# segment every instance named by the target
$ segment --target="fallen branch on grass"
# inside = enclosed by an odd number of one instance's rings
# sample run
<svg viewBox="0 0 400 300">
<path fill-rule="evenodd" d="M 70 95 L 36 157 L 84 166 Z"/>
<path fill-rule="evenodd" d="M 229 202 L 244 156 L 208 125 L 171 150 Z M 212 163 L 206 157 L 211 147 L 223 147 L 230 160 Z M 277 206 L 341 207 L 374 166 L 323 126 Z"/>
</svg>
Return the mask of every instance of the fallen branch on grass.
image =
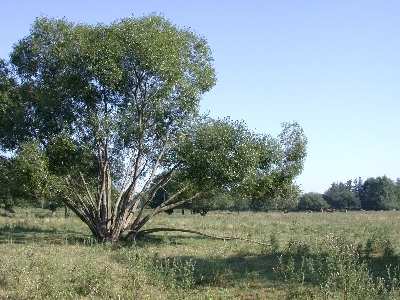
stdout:
<svg viewBox="0 0 400 300">
<path fill-rule="evenodd" d="M 266 246 L 271 246 L 271 244 L 269 244 L 244 238 L 236 237 L 223 237 L 215 236 L 207 234 L 197 231 L 187 229 L 171 228 L 165 228 L 161 227 L 163 228 L 153 228 L 139 231 L 132 235 L 129 239 L 130 240 L 134 239 L 138 236 L 141 236 L 152 233 L 157 232 L 163 231 L 178 232 L 190 233 L 199 235 L 211 238 L 225 241 L 230 240 L 240 240 Z"/>
</svg>

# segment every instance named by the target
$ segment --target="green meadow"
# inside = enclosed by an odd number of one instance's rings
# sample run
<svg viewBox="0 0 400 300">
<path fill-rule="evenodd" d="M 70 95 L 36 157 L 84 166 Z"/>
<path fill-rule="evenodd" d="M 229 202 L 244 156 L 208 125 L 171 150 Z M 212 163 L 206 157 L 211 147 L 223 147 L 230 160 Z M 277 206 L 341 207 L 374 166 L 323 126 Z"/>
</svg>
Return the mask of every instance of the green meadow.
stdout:
<svg viewBox="0 0 400 300">
<path fill-rule="evenodd" d="M 210 212 L 205 216 L 176 213 L 171 215 L 161 214 L 147 223 L 147 228 L 160 227 L 173 227 L 193 230 L 227 239 L 213 239 L 205 236 L 176 232 L 161 232 L 148 235 L 128 244 L 96 244 L 84 224 L 75 216 L 65 219 L 60 211 L 55 217 L 45 210 L 37 209 L 18 209 L 16 215 L 0 211 L 0 299 L 400 299 L 399 273 L 400 225 L 400 211 L 381 211 L 377 212 L 359 211 L 324 213 L 286 213 L 281 212 L 257 213 Z"/>
</svg>

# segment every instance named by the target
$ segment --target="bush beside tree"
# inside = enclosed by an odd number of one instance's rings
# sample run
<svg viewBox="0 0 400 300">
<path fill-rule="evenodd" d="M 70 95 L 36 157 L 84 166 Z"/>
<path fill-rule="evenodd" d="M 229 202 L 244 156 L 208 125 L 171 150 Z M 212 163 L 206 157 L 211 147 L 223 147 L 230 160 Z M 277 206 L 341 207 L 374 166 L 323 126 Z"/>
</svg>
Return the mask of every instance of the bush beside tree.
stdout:
<svg viewBox="0 0 400 300">
<path fill-rule="evenodd" d="M 322 194 L 318 193 L 317 193 L 312 192 L 301 195 L 299 201 L 297 208 L 300 211 L 320 211 L 329 207 L 329 205 L 324 199 Z"/>
</svg>

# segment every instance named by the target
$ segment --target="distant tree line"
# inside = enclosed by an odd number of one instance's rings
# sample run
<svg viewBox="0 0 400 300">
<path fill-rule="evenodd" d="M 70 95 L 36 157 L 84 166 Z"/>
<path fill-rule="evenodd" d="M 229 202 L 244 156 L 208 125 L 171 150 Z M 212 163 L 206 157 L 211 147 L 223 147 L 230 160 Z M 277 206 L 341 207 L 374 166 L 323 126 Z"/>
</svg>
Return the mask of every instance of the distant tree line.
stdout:
<svg viewBox="0 0 400 300">
<path fill-rule="evenodd" d="M 301 195 L 297 207 L 299 211 L 308 211 L 306 210 L 317 211 L 329 208 L 340 210 L 389 210 L 400 210 L 400 178 L 394 181 L 386 176 L 370 178 L 362 182 L 361 178 L 350 180 L 345 183 L 340 182 L 332 183 L 331 187 L 322 194 L 318 193 L 308 193 Z"/>
<path fill-rule="evenodd" d="M 335 182 L 323 194 L 315 192 L 300 194 L 300 190 L 297 186 L 292 185 L 292 190 L 288 193 L 286 197 L 257 197 L 254 193 L 245 200 L 241 199 L 236 199 L 235 194 L 231 193 L 227 190 L 222 189 L 205 194 L 199 201 L 188 203 L 178 208 L 197 213 L 205 214 L 209 211 L 216 210 L 247 211 L 271 211 L 275 210 L 290 211 L 318 211 L 331 209 L 344 211 L 351 210 L 400 210 L 400 178 L 394 181 L 386 176 L 382 177 L 370 178 L 364 181 L 360 177 L 356 179 L 345 182 Z M 174 187 L 174 183 L 167 185 L 165 189 L 158 192 L 151 206 L 156 206 L 163 201 L 163 198 L 168 197 L 168 193 L 173 193 Z"/>
</svg>

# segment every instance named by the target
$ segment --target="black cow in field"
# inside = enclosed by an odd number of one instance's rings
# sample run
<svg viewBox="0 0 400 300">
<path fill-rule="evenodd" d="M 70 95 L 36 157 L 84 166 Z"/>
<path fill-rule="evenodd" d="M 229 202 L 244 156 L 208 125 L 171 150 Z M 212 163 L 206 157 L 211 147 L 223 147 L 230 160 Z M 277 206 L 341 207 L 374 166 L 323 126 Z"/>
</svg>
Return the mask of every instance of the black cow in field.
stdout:
<svg viewBox="0 0 400 300">
<path fill-rule="evenodd" d="M 191 209 L 191 214 L 200 214 L 201 216 L 205 216 L 208 212 L 208 210 L 204 209 Z M 164 211 L 166 212 L 166 213 L 170 215 L 173 214 L 174 210 L 175 209 L 169 209 Z M 181 210 L 182 214 L 183 216 L 184 214 L 184 209 Z"/>
<path fill-rule="evenodd" d="M 6 204 L 4 208 L 5 210 L 9 212 L 14 214 L 15 213 L 16 213 L 11 204 Z"/>
<path fill-rule="evenodd" d="M 164 211 L 166 212 L 166 213 L 170 215 L 175 211 L 173 209 L 169 209 Z"/>
</svg>

